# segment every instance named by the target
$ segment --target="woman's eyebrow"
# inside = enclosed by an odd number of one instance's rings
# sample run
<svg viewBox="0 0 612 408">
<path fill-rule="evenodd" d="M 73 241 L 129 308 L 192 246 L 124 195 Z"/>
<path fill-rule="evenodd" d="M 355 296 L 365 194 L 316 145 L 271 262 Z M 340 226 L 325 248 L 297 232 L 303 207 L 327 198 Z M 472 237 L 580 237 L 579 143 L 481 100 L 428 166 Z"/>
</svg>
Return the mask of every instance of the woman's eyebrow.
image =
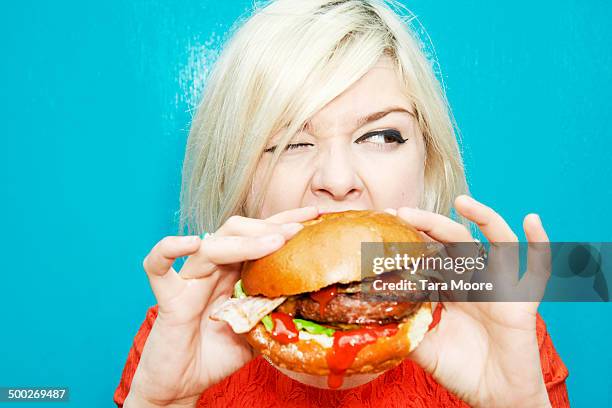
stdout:
<svg viewBox="0 0 612 408">
<path fill-rule="evenodd" d="M 355 124 L 355 128 L 357 129 L 368 123 L 378 120 L 382 118 L 391 113 L 397 112 L 401 112 L 406 113 L 414 117 L 414 112 L 404 108 L 396 106 L 397 107 L 390 107 L 377 112 L 372 113 L 362 117 L 357 120 Z"/>
<path fill-rule="evenodd" d="M 414 112 L 405 108 L 398 106 L 392 106 L 370 114 L 361 117 L 357 119 L 354 125 L 354 129 L 358 129 L 366 124 L 380 119 L 391 113 L 399 112 L 402 113 L 406 113 L 412 116 L 412 117 L 416 117 Z M 303 130 L 316 135 L 316 128 L 312 122 L 308 120 L 303 127 Z"/>
</svg>

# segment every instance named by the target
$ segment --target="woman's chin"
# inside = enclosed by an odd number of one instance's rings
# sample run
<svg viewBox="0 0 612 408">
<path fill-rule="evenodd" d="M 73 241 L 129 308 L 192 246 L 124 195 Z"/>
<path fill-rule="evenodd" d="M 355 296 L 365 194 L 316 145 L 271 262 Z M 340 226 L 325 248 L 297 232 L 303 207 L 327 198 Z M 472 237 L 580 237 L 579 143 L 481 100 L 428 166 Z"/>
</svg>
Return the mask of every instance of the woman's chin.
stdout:
<svg viewBox="0 0 612 408">
<path fill-rule="evenodd" d="M 322 389 L 331 389 L 328 385 L 327 377 L 308 374 L 293 371 L 273 365 L 277 369 L 286 376 L 296 381 L 306 385 Z M 343 390 L 357 387 L 368 383 L 374 380 L 383 373 L 362 374 L 358 374 L 345 377 L 342 384 L 339 388 L 335 388 L 335 390 Z"/>
</svg>

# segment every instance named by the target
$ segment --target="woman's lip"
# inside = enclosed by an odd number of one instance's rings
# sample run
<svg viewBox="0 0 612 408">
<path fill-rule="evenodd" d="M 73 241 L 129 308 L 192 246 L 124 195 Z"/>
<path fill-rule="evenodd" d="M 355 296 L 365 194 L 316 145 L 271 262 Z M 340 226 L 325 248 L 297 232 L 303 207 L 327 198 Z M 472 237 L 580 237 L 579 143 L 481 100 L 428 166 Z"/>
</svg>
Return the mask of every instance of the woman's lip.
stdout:
<svg viewBox="0 0 612 408">
<path fill-rule="evenodd" d="M 351 210 L 358 210 L 356 211 L 363 210 L 367 210 L 367 208 L 354 208 L 356 207 L 348 208 L 334 208 L 328 207 L 318 206 L 319 212 L 319 214 L 331 213 L 348 211 Z"/>
</svg>

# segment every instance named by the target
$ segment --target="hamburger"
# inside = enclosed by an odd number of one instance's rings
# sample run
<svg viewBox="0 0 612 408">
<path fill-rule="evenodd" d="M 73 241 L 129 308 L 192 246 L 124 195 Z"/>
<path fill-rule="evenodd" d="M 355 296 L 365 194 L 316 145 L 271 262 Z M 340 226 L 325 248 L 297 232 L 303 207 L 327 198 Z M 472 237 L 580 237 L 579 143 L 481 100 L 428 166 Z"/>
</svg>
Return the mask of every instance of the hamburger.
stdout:
<svg viewBox="0 0 612 408">
<path fill-rule="evenodd" d="M 375 279 L 397 280 L 393 270 L 377 276 L 362 268 L 362 242 L 391 243 L 424 243 L 417 230 L 399 218 L 386 212 L 349 210 L 342 212 L 322 214 L 316 219 L 304 222 L 304 228 L 293 237 L 280 249 L 262 258 L 244 263 L 240 280 L 236 283 L 233 296 L 212 313 L 211 318 L 227 322 L 236 333 L 244 333 L 249 344 L 284 373 L 296 372 L 316 376 L 326 376 L 329 388 L 340 388 L 345 376 L 379 373 L 399 365 L 421 341 L 432 320 L 431 306 L 426 293 L 414 291 L 399 297 L 391 293 L 368 290 Z"/>
</svg>

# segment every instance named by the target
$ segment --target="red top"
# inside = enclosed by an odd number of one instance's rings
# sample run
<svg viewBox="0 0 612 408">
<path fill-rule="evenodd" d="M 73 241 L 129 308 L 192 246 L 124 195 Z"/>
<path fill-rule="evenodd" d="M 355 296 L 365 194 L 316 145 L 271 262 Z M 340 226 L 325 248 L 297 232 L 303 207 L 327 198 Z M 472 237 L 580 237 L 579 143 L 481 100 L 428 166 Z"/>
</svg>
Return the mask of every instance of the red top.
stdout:
<svg viewBox="0 0 612 408">
<path fill-rule="evenodd" d="M 203 392 L 197 404 L 197 408 L 210 407 L 328 407 L 410 407 L 416 408 L 439 407 L 469 407 L 467 405 L 440 385 L 418 365 L 410 360 L 406 360 L 397 367 L 386 372 L 369 383 L 348 390 L 331 390 L 321 389 L 302 384 L 283 375 L 260 356 L 256 358 L 236 372 Z M 536 328 L 544 378 L 552 407 L 570 407 L 565 382 L 568 371 L 557 353 L 547 332 L 544 322 L 538 314 Z M 136 335 L 125 365 L 120 383 L 114 394 L 114 402 L 121 408 L 129 390 L 142 350 L 157 314 L 157 305 L 149 309 L 144 322 Z"/>
</svg>

